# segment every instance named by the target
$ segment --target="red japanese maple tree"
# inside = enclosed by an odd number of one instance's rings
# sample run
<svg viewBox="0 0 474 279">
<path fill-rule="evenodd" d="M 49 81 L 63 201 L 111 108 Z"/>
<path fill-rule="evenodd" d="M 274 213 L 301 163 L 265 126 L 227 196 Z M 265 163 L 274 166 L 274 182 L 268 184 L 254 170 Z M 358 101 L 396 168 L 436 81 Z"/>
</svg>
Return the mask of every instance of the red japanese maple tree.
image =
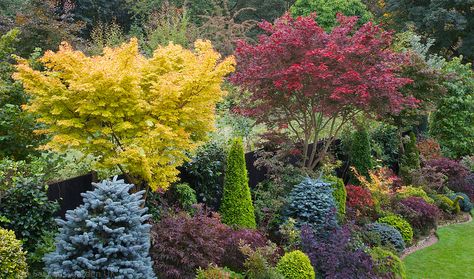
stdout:
<svg viewBox="0 0 474 279">
<path fill-rule="evenodd" d="M 303 143 L 302 153 L 304 166 L 311 169 L 315 168 L 324 157 L 330 145 L 344 125 L 360 113 L 376 114 L 397 113 L 407 107 L 416 107 L 418 99 L 403 94 L 398 90 L 412 80 L 400 76 L 401 66 L 409 62 L 406 55 L 394 52 L 390 49 L 393 33 L 382 30 L 381 27 L 370 22 L 356 29 L 357 18 L 338 15 L 339 26 L 335 27 L 330 33 L 326 33 L 314 20 L 315 16 L 293 18 L 287 14 L 273 23 L 264 22 L 259 25 L 267 33 L 260 36 L 257 44 L 253 45 L 242 41 L 238 43 L 235 55 L 237 59 L 237 71 L 231 78 L 232 82 L 251 92 L 251 96 L 237 109 L 241 113 L 252 117 L 259 123 L 264 123 L 272 131 L 284 132 L 289 135 L 297 142 Z M 310 143 L 316 143 L 326 137 L 323 145 L 318 148 L 310 148 Z"/>
</svg>

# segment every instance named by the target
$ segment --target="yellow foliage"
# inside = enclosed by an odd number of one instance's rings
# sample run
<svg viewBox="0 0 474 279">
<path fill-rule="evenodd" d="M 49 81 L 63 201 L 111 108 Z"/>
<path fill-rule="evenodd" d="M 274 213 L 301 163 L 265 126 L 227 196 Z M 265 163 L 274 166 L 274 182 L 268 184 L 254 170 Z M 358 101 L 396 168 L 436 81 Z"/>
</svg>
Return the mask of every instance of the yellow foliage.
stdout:
<svg viewBox="0 0 474 279">
<path fill-rule="evenodd" d="M 392 188 L 394 180 L 388 168 L 381 168 L 374 170 L 368 170 L 370 180 L 363 175 L 359 174 L 357 170 L 352 166 L 351 169 L 357 179 L 360 183 L 360 185 L 368 189 L 371 193 L 374 199 L 376 207 L 378 207 L 387 203 L 392 192 Z"/>
<path fill-rule="evenodd" d="M 208 132 L 214 128 L 214 116 L 215 104 L 222 98 L 224 91 L 220 88 L 224 77 L 234 70 L 235 62 L 233 56 L 222 60 L 219 54 L 214 51 L 210 42 L 198 40 L 195 44 L 195 50 L 191 51 L 174 44 L 157 48 L 149 60 L 139 53 L 137 40 L 133 38 L 130 42 L 116 48 L 104 48 L 104 55 L 89 57 L 79 51 L 74 50 L 66 43 L 62 43 L 58 52 L 47 51 L 41 60 L 47 70 L 41 71 L 32 69 L 26 60 L 19 60 L 14 78 L 22 82 L 27 92 L 32 96 L 31 102 L 24 108 L 40 115 L 39 121 L 47 127 L 38 132 L 52 134 L 52 140 L 43 147 L 54 150 L 79 149 L 84 153 L 100 156 L 99 168 L 108 168 L 119 165 L 132 176 L 147 182 L 153 190 L 166 189 L 170 183 L 176 180 L 177 167 L 187 160 L 186 152 L 192 151 L 205 140 Z"/>
</svg>

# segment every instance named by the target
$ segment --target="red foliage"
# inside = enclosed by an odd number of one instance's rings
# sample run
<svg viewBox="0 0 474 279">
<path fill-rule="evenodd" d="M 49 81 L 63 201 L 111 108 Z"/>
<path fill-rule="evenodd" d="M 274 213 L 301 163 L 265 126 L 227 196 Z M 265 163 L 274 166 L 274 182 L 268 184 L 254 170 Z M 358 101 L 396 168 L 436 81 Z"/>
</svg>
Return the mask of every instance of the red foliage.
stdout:
<svg viewBox="0 0 474 279">
<path fill-rule="evenodd" d="M 354 210 L 359 214 L 363 215 L 370 211 L 374 205 L 374 202 L 372 198 L 371 194 L 369 190 L 360 186 L 357 186 L 349 184 L 346 187 L 347 194 L 346 205 Z"/>
<path fill-rule="evenodd" d="M 231 81 L 250 91 L 251 95 L 243 106 L 241 112 L 253 117 L 259 122 L 276 129 L 297 124 L 304 132 L 298 136 L 301 141 L 310 139 L 316 143 L 318 132 L 323 126 L 317 119 L 323 115 L 331 119 L 335 117 L 348 121 L 359 111 L 396 114 L 406 107 L 416 107 L 418 102 L 417 98 L 403 95 L 398 89 L 411 82 L 411 79 L 399 77 L 401 66 L 407 64 L 409 60 L 405 54 L 396 53 L 391 50 L 392 34 L 369 22 L 358 29 L 356 27 L 357 18 L 338 15 L 339 26 L 335 27 L 330 33 L 326 33 L 316 22 L 313 15 L 294 19 L 287 14 L 272 24 L 265 21 L 259 25 L 267 34 L 259 36 L 259 44 L 254 45 L 241 41 L 236 49 L 237 69 L 235 74 L 231 77 Z"/>
<path fill-rule="evenodd" d="M 198 267 L 205 268 L 212 263 L 219 264 L 225 252 L 226 243 L 231 230 L 228 226 L 222 224 L 218 215 L 200 210 L 192 217 L 183 213 L 173 216 L 165 216 L 160 222 L 153 225 L 151 234 L 152 238 L 152 245 L 150 251 L 154 264 L 155 271 L 160 278 L 194 278 L 196 270 Z"/>
<path fill-rule="evenodd" d="M 436 140 L 432 139 L 424 139 L 426 140 L 419 141 L 417 144 L 417 149 L 418 149 L 420 153 L 420 157 L 425 161 L 427 161 L 433 159 L 438 159 L 442 157 L 440 145 L 439 144 Z"/>
<path fill-rule="evenodd" d="M 257 230 L 245 229 L 233 231 L 230 236 L 227 240 L 226 244 L 225 253 L 222 260 L 222 265 L 227 267 L 235 271 L 245 271 L 243 265 L 246 257 L 242 253 L 239 248 L 240 243 L 244 244 L 248 244 L 253 249 L 267 245 L 267 238 Z"/>
</svg>

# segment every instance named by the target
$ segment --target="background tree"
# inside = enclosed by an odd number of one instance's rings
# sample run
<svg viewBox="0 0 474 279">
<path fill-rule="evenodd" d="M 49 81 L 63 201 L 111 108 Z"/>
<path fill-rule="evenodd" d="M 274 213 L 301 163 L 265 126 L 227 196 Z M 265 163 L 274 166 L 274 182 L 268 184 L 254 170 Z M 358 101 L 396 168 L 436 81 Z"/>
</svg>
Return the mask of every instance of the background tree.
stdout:
<svg viewBox="0 0 474 279">
<path fill-rule="evenodd" d="M 362 1 L 358 0 L 297 0 L 291 7 L 290 9 L 292 16 L 308 16 L 314 12 L 316 15 L 316 20 L 320 26 L 326 30 L 330 30 L 339 24 L 336 18 L 337 13 L 340 13 L 346 16 L 359 16 L 358 24 L 363 24 L 373 19 L 373 16 Z"/>
<path fill-rule="evenodd" d="M 474 51 L 472 47 L 474 40 L 474 13 L 472 0 L 461 1 L 451 0 L 441 0 L 437 1 L 433 0 L 425 1 L 397 0 L 385 0 L 384 10 L 389 14 L 389 23 L 399 30 L 405 29 L 408 25 L 413 24 L 418 32 L 420 32 L 426 38 L 432 38 L 436 40 L 433 51 L 442 51 L 449 56 L 453 55 L 456 56 L 463 55 L 466 60 L 471 61 L 474 57 Z"/>
<path fill-rule="evenodd" d="M 134 39 L 129 43 L 114 49 L 105 48 L 103 56 L 86 57 L 81 51 L 75 51 L 67 44 L 63 44 L 58 52 L 48 51 L 41 60 L 45 67 L 45 71 L 38 71 L 31 68 L 26 61 L 20 60 L 15 78 L 21 81 L 32 99 L 27 109 L 42 116 L 39 121 L 47 126 L 40 131 L 52 135 L 52 140 L 43 147 L 55 150 L 64 150 L 76 148 L 86 154 L 92 154 L 100 158 L 97 167 L 102 168 L 118 167 L 132 180 L 145 181 L 154 190 L 168 187 L 169 183 L 176 180 L 177 169 L 187 158 L 186 151 L 193 151 L 213 127 L 215 103 L 220 100 L 223 93 L 220 87 L 223 77 L 233 70 L 234 61 L 231 57 L 219 63 L 220 55 L 213 50 L 210 42 L 196 41 L 194 52 L 172 44 L 157 49 L 152 58 L 146 59 L 138 53 L 138 40 Z"/>
<path fill-rule="evenodd" d="M 222 200 L 220 210 L 222 217 L 222 222 L 226 224 L 244 228 L 256 228 L 255 216 L 248 180 L 243 144 L 241 139 L 234 139 L 228 154 L 227 162 L 224 180 L 224 187 Z"/>
<path fill-rule="evenodd" d="M 29 155 L 35 153 L 34 150 L 40 143 L 42 137 L 33 133 L 36 126 L 35 119 L 33 115 L 22 110 L 21 106 L 27 102 L 28 98 L 23 90 L 21 83 L 14 81 L 11 77 L 14 71 L 13 60 L 12 56 L 16 51 L 16 47 L 19 42 L 18 36 L 21 32 L 17 29 L 13 29 L 0 37 L 0 157 L 10 157 L 19 160 L 25 159 Z"/>
<path fill-rule="evenodd" d="M 452 79 L 445 82 L 448 91 L 446 95 L 440 102 L 435 111 L 431 114 L 430 121 L 430 134 L 434 136 L 439 142 L 445 154 L 456 159 L 465 155 L 469 155 L 474 153 L 474 73 L 471 68 L 471 64 L 462 64 L 461 58 L 455 58 L 446 64 L 443 71 L 446 75 L 452 75 Z"/>
<path fill-rule="evenodd" d="M 399 89 L 412 81 L 399 76 L 400 66 L 407 63 L 405 55 L 395 53 L 389 49 L 391 42 L 391 35 L 372 23 L 367 23 L 357 30 L 356 25 L 357 18 L 339 16 L 340 25 L 327 34 L 310 16 L 294 19 L 286 15 L 273 24 L 265 23 L 259 25 L 268 33 L 261 37 L 256 46 L 241 41 L 236 51 L 238 64 L 236 73 L 231 80 L 251 92 L 250 96 L 240 109 L 240 113 L 253 117 L 257 123 L 264 123 L 270 131 L 287 134 L 296 142 L 302 143 L 301 153 L 303 158 L 302 162 L 305 167 L 313 169 L 321 162 L 334 139 L 345 124 L 361 112 L 381 114 L 389 111 L 395 114 L 405 107 L 415 107 L 417 102 L 415 98 L 401 94 Z M 309 149 L 310 144 L 319 142 L 322 137 L 327 137 L 322 147 Z"/>
</svg>

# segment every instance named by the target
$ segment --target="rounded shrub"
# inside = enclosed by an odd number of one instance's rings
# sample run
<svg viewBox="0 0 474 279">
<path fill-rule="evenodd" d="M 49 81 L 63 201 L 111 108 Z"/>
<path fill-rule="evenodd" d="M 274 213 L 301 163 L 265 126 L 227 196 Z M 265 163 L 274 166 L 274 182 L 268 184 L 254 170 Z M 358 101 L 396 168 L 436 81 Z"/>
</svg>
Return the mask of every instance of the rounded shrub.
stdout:
<svg viewBox="0 0 474 279">
<path fill-rule="evenodd" d="M 241 228 L 256 228 L 256 222 L 254 208 L 252 202 L 250 189 L 248 183 L 248 179 L 242 139 L 238 138 L 233 140 L 227 160 L 224 182 L 224 191 L 220 211 L 222 218 L 222 222 L 228 225 L 235 226 Z"/>
<path fill-rule="evenodd" d="M 445 195 L 440 194 L 436 194 L 432 196 L 435 202 L 435 203 L 441 211 L 451 214 L 455 214 L 459 213 L 460 209 L 459 206 L 459 202 L 453 203 L 455 202 Z"/>
<path fill-rule="evenodd" d="M 370 192 L 367 188 L 359 186 L 348 184 L 346 187 L 347 194 L 347 198 L 346 202 L 347 206 L 351 209 L 356 218 L 360 219 L 361 218 L 371 216 L 373 212 L 374 201 Z"/>
<path fill-rule="evenodd" d="M 324 179 L 328 182 L 331 183 L 333 190 L 333 196 L 335 200 L 337 207 L 338 219 L 342 221 L 345 217 L 346 213 L 346 205 L 347 193 L 346 188 L 344 184 L 344 181 L 340 178 L 332 176 L 329 176 Z"/>
<path fill-rule="evenodd" d="M 417 197 L 421 198 L 426 202 L 432 204 L 434 203 L 434 200 L 430 197 L 428 195 L 423 189 L 419 187 L 409 186 L 405 186 L 398 190 L 397 191 L 396 195 L 398 199 L 403 199 L 411 197 Z"/>
<path fill-rule="evenodd" d="M 451 200 L 455 201 L 458 196 L 462 198 L 460 200 L 459 198 L 459 203 L 460 209 L 464 212 L 470 212 L 473 208 L 473 206 L 468 196 L 464 193 L 459 192 L 451 195 L 450 196 Z"/>
<path fill-rule="evenodd" d="M 289 196 L 289 203 L 284 212 L 285 217 L 287 218 L 291 217 L 296 220 L 297 227 L 301 227 L 303 225 L 308 225 L 317 232 L 321 233 L 337 226 L 336 213 L 336 204 L 332 193 L 333 191 L 331 184 L 316 180 L 307 178 L 293 188 Z"/>
<path fill-rule="evenodd" d="M 231 232 L 230 228 L 222 223 L 218 215 L 207 212 L 198 208 L 193 217 L 184 211 L 174 215 L 166 215 L 157 223 L 153 225 L 151 234 L 152 238 L 152 245 L 150 251 L 154 264 L 154 269 L 159 278 L 192 278 L 195 274 L 197 268 L 207 268 L 211 263 L 220 264 L 222 258 L 225 253 L 226 243 L 228 237 Z"/>
<path fill-rule="evenodd" d="M 285 279 L 315 279 L 315 272 L 307 255 L 302 252 L 298 250 L 296 250 L 285 254 L 279 261 L 277 265 L 277 269 L 279 273 L 283 275 Z"/>
<path fill-rule="evenodd" d="M 259 247 L 264 247 L 267 243 L 267 238 L 263 234 L 256 230 L 250 229 L 242 229 L 238 230 L 233 230 L 230 234 L 226 241 L 225 248 L 225 254 L 224 254 L 221 262 L 222 266 L 225 266 L 233 270 L 241 272 L 245 271 L 244 267 L 244 263 L 246 258 L 244 254 L 241 252 L 240 247 L 242 245 L 248 245 L 251 249 L 255 249 Z"/>
<path fill-rule="evenodd" d="M 394 215 L 390 215 L 388 216 L 382 217 L 377 220 L 378 223 L 384 223 L 392 226 L 398 230 L 401 234 L 405 243 L 410 245 L 413 239 L 413 233 L 414 235 L 413 229 L 408 221 L 399 216 Z"/>
<path fill-rule="evenodd" d="M 372 258 L 374 263 L 374 267 L 376 272 L 379 277 L 377 278 L 386 278 L 403 279 L 407 278 L 406 275 L 406 270 L 404 264 L 398 256 L 391 252 L 387 250 L 380 247 L 375 247 L 370 250 L 370 254 Z"/>
<path fill-rule="evenodd" d="M 171 200 L 181 208 L 189 212 L 193 212 L 193 205 L 198 203 L 197 202 L 196 194 L 195 190 L 190 187 L 189 184 L 185 183 L 180 183 L 172 186 L 167 193 L 171 196 Z"/>
<path fill-rule="evenodd" d="M 28 267 L 26 261 L 26 252 L 23 251 L 21 241 L 16 239 L 15 234 L 13 231 L 0 228 L 0 278 L 7 279 L 22 279 L 27 277 L 28 273 Z"/>
<path fill-rule="evenodd" d="M 230 270 L 226 267 L 227 268 L 222 268 L 217 266 L 213 264 L 210 264 L 206 269 L 202 269 L 202 268 L 197 269 L 196 279 L 242 279 L 245 277 L 244 276 L 238 273 L 236 273 Z"/>
<path fill-rule="evenodd" d="M 397 229 L 390 225 L 385 224 L 381 223 L 372 223 L 365 226 L 366 230 L 378 239 L 370 238 L 371 241 L 375 241 L 371 244 L 377 244 L 376 242 L 379 241 L 382 246 L 394 249 L 399 253 L 403 252 L 405 248 L 405 243 L 401 234 Z"/>
<path fill-rule="evenodd" d="M 0 205 L 1 215 L 11 221 L 4 224 L 2 222 L 1 226 L 7 229 L 13 230 L 18 237 L 23 241 L 25 250 L 32 252 L 35 250 L 37 244 L 42 242 L 41 238 L 47 231 L 54 231 L 57 227 L 54 219 L 55 213 L 59 208 L 58 203 L 49 201 L 46 192 L 45 188 L 30 182 L 23 182 L 9 189 L 2 198 Z"/>
<path fill-rule="evenodd" d="M 400 201 L 397 205 L 395 211 L 406 219 L 411 225 L 414 230 L 414 233 L 418 236 L 428 234 L 432 229 L 436 229 L 437 225 L 437 220 L 439 216 L 439 211 L 437 207 L 431 204 L 427 203 L 424 199 L 417 197 L 410 197 Z"/>
</svg>

